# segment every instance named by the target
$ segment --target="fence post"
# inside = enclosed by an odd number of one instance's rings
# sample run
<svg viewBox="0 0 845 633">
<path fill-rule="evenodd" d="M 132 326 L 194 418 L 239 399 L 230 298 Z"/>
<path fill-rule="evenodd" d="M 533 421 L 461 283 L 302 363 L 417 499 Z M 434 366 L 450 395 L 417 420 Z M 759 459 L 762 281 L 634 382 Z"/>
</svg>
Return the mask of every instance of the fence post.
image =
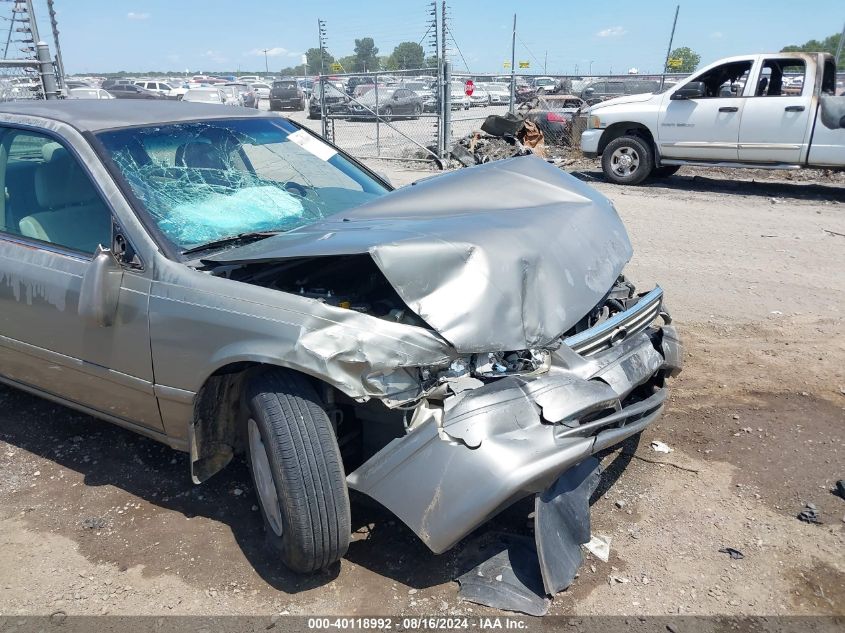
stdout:
<svg viewBox="0 0 845 633">
<path fill-rule="evenodd" d="M 327 112 L 325 100 L 325 76 L 320 73 L 319 78 L 320 110 L 321 112 L 321 134 L 324 139 L 328 139 L 327 133 L 328 131 L 327 126 L 328 124 L 326 116 Z"/>
<path fill-rule="evenodd" d="M 451 131 L 451 63 L 444 60 L 443 67 L 443 89 L 442 108 L 443 124 L 442 128 L 443 134 L 443 144 L 444 158 L 448 157 L 450 151 Z"/>
<path fill-rule="evenodd" d="M 36 46 L 37 56 L 43 91 L 44 91 L 45 99 L 52 100 L 58 99 L 58 92 L 55 73 L 48 46 L 45 42 L 39 41 Z"/>
<path fill-rule="evenodd" d="M 375 82 L 374 86 L 375 104 L 376 141 L 376 156 L 380 156 L 380 112 L 379 103 L 378 80 L 378 75 L 376 72 L 373 77 Z"/>
</svg>

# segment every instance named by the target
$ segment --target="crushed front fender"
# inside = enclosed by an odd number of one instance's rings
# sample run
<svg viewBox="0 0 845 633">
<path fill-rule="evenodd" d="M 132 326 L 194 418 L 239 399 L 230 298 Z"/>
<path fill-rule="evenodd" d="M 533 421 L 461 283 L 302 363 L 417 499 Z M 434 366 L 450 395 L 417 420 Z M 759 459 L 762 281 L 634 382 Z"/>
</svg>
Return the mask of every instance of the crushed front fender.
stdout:
<svg viewBox="0 0 845 633">
<path fill-rule="evenodd" d="M 591 355 L 580 355 L 565 345 L 553 353 L 553 363 L 547 374 L 527 379 L 512 375 L 445 399 L 442 408 L 422 408 L 417 422 L 406 436 L 394 440 L 347 477 L 349 486 L 376 499 L 406 523 L 435 554 L 446 551 L 471 531 L 520 498 L 544 491 L 565 471 L 595 453 L 641 431 L 661 414 L 666 397 L 665 378 L 678 372 L 682 353 L 674 328 L 665 325 L 645 328 Z"/>
</svg>

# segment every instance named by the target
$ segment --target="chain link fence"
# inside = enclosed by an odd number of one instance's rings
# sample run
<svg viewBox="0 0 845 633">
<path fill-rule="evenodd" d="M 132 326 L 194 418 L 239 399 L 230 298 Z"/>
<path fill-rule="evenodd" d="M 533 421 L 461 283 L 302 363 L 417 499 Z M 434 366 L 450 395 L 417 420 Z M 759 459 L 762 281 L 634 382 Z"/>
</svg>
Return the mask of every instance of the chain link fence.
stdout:
<svg viewBox="0 0 845 633">
<path fill-rule="evenodd" d="M 356 157 L 370 159 L 429 161 L 441 155 L 443 117 L 439 97 L 439 83 L 436 69 L 423 68 L 402 71 L 323 75 L 315 85 L 309 103 L 309 118 L 322 118 L 322 135 Z"/>
<path fill-rule="evenodd" d="M 510 112 L 533 121 L 544 135 L 547 147 L 555 151 L 577 146 L 586 120 L 582 113 L 588 106 L 604 100 L 628 94 L 647 93 L 672 85 L 689 75 L 683 74 L 651 75 L 598 75 L 589 77 L 570 75 L 517 75 L 512 78 L 510 74 L 474 74 L 453 72 L 446 66 L 441 79 L 435 67 L 391 72 L 341 73 L 320 76 L 309 100 L 309 118 L 319 120 L 322 135 L 358 158 L 411 161 L 427 161 L 446 158 L 456 143 L 475 135 L 489 115 L 505 116 Z"/>
<path fill-rule="evenodd" d="M 38 63 L 33 61 L 28 64 L 22 61 L 0 60 L 0 101 L 4 102 L 25 100 L 40 99 L 44 98 L 44 91 L 38 68 Z"/>
</svg>

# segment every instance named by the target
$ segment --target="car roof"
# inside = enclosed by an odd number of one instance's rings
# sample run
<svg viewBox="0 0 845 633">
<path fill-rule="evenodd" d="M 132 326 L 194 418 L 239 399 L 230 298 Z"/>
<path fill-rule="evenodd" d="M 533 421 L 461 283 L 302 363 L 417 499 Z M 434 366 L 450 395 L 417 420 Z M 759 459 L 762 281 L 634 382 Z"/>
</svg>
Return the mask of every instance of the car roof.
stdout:
<svg viewBox="0 0 845 633">
<path fill-rule="evenodd" d="M 249 108 L 234 108 L 221 110 L 218 105 L 165 100 L 41 100 L 37 101 L 0 103 L 0 120 L 6 114 L 37 117 L 63 122 L 83 132 L 87 131 L 96 132 L 109 129 L 137 126 L 152 125 L 159 123 L 174 123 L 208 119 L 255 118 L 274 118 L 279 116 Z"/>
</svg>

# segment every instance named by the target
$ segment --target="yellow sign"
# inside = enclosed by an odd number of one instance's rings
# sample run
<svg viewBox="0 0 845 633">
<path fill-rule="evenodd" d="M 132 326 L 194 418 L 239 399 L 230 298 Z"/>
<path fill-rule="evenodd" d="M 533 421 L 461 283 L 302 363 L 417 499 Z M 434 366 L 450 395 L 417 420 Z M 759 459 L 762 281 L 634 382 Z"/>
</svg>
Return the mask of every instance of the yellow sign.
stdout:
<svg viewBox="0 0 845 633">
<path fill-rule="evenodd" d="M 519 68 L 530 68 L 530 63 L 527 61 L 520 61 L 519 64 Z"/>
<path fill-rule="evenodd" d="M 506 70 L 507 69 L 511 68 L 511 63 L 507 61 L 506 60 L 503 64 L 503 66 Z"/>
<path fill-rule="evenodd" d="M 672 58 L 668 60 L 668 66 L 671 68 L 676 68 L 682 66 L 683 62 L 683 60 L 679 58 Z"/>
<path fill-rule="evenodd" d="M 332 63 L 331 66 L 331 70 L 334 72 L 338 72 L 342 71 L 342 65 L 338 63 Z"/>
</svg>

